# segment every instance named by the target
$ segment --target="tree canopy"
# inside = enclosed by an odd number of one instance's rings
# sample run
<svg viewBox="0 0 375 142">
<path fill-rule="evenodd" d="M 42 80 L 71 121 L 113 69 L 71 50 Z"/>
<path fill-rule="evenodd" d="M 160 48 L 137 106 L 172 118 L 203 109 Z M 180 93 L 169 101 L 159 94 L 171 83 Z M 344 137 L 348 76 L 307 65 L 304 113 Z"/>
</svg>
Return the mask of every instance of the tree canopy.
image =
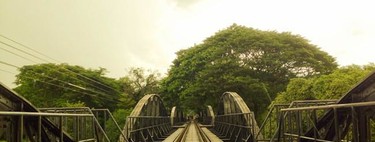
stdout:
<svg viewBox="0 0 375 142">
<path fill-rule="evenodd" d="M 155 71 L 147 70 L 146 70 L 142 68 L 132 68 L 128 71 L 127 75 L 119 79 L 119 81 L 121 84 L 123 89 L 123 93 L 120 98 L 122 104 L 118 107 L 122 108 L 126 108 L 130 106 L 134 106 L 144 95 L 151 94 L 156 94 L 160 92 L 160 84 L 159 86 L 161 74 Z"/>
<path fill-rule="evenodd" d="M 66 64 L 37 64 L 20 67 L 20 72 L 17 76 L 16 83 L 18 86 L 14 89 L 31 102 L 38 107 L 54 107 L 77 106 L 83 106 L 99 108 L 109 108 L 110 110 L 119 109 L 127 109 L 132 108 L 143 95 L 153 93 L 158 93 L 159 87 L 160 73 L 148 71 L 142 68 L 131 68 L 125 76 L 119 79 L 108 78 L 104 76 L 106 71 L 104 68 L 94 69 L 86 69 L 80 66 L 74 66 Z"/>
<path fill-rule="evenodd" d="M 356 84 L 367 75 L 375 69 L 375 64 L 370 64 L 362 66 L 357 65 L 353 65 L 341 67 L 330 74 L 315 77 L 306 79 L 300 78 L 296 78 L 291 80 L 287 87 L 286 91 L 280 93 L 275 100 L 274 103 L 289 103 L 295 100 L 328 99 L 338 99 L 342 97 L 342 95 L 349 91 Z"/>
<path fill-rule="evenodd" d="M 76 104 L 77 103 L 85 106 L 99 108 L 108 108 L 113 110 L 118 102 L 120 91 L 120 84 L 115 79 L 104 77 L 105 69 L 101 68 L 96 70 L 90 69 L 85 69 L 79 66 L 73 66 L 65 64 L 39 64 L 35 65 L 30 65 L 19 68 L 20 72 L 17 76 L 16 83 L 18 86 L 14 89 L 31 102 L 38 107 L 62 107 Z"/>
<path fill-rule="evenodd" d="M 266 105 L 270 103 L 271 99 L 279 92 L 284 90 L 290 79 L 296 77 L 308 77 L 318 75 L 331 73 L 337 66 L 335 59 L 315 46 L 309 43 L 309 41 L 298 35 L 294 35 L 288 32 L 263 31 L 234 24 L 231 26 L 218 32 L 201 43 L 187 49 L 177 52 L 177 58 L 174 60 L 166 78 L 162 82 L 162 86 L 163 98 L 168 102 L 167 105 L 181 105 L 186 108 L 198 110 L 206 104 L 214 105 L 218 100 L 221 94 L 227 91 L 234 91 L 241 95 L 249 106 L 256 112 Z"/>
<path fill-rule="evenodd" d="M 151 70 L 145 70 L 142 68 L 131 68 L 129 71 L 127 76 L 120 78 L 120 81 L 123 85 L 124 91 L 128 94 L 136 101 L 140 100 L 144 95 L 149 94 L 154 94 L 159 92 L 159 86 L 160 74 L 156 72 L 152 72 Z"/>
</svg>

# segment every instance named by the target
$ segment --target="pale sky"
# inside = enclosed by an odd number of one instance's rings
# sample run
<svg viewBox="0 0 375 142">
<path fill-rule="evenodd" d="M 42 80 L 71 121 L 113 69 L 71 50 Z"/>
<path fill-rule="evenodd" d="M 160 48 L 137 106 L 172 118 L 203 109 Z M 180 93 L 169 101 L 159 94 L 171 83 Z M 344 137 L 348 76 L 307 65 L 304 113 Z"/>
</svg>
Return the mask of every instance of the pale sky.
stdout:
<svg viewBox="0 0 375 142">
<path fill-rule="evenodd" d="M 147 69 L 157 70 L 162 73 L 166 73 L 176 56 L 175 52 L 181 49 L 187 48 L 200 43 L 206 38 L 234 23 L 262 30 L 273 30 L 281 32 L 287 31 L 301 35 L 337 59 L 337 62 L 341 65 L 357 64 L 362 65 L 371 62 L 375 62 L 374 52 L 375 30 L 374 6 L 372 1 L 356 0 L 265 0 L 258 1 L 250 0 L 35 0 L 31 1 L 17 0 L 0 0 L 0 34 L 28 46 L 61 62 L 96 69 L 102 67 L 108 70 L 108 76 L 116 78 L 124 76 L 130 67 L 143 67 Z M 34 63 L 11 54 L 1 49 L 2 48 L 11 50 L 11 48 L 0 43 L 0 61 L 6 62 L 14 65 L 21 66 Z M 19 73 L 15 68 L 0 64 L 0 82 L 13 87 L 14 75 L 6 72 Z M 0 37 L 0 41 L 17 46 L 21 49 L 25 48 Z M 38 63 L 43 62 L 29 56 Z M 22 55 L 21 52 L 13 51 Z"/>
</svg>

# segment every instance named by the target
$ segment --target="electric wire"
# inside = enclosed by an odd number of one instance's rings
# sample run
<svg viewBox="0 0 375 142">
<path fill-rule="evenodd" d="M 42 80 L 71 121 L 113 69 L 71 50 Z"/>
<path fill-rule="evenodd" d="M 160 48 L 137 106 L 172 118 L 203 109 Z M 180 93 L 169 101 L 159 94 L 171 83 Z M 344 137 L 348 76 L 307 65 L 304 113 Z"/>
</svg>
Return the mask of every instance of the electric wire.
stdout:
<svg viewBox="0 0 375 142">
<path fill-rule="evenodd" d="M 5 72 L 11 74 L 16 75 L 16 73 L 6 70 L 2 69 L 0 69 L 0 71 Z"/>
<path fill-rule="evenodd" d="M 38 51 L 33 49 L 32 48 L 21 43 L 16 41 L 1 34 L 0 35 L 0 36 L 15 43 L 24 47 L 34 52 L 47 58 L 56 62 L 60 62 L 56 60 Z"/>
<path fill-rule="evenodd" d="M 31 70 L 30 72 L 31 72 L 40 76 L 43 77 L 58 81 L 64 84 L 68 84 L 66 85 L 71 86 L 75 88 L 76 88 L 93 93 L 100 95 L 102 96 L 97 96 L 95 97 L 99 97 L 103 99 L 110 100 L 116 102 L 118 102 L 118 100 L 106 98 L 107 97 L 103 97 L 103 95 L 106 96 L 108 96 L 107 95 L 100 93 L 90 89 L 88 89 L 84 87 L 67 82 L 60 80 L 56 78 L 51 77 Z M 38 79 L 26 76 L 24 77 L 29 78 L 35 80 L 51 85 L 58 87 L 67 89 L 67 87 L 58 85 L 48 82 L 42 81 Z M 0 60 L 0 64 L 2 64 L 10 66 L 15 68 L 19 69 L 21 68 L 17 66 L 12 64 L 1 61 Z M 87 95 L 89 93 L 80 92 Z M 92 96 L 94 95 L 89 94 Z M 71 90 L 73 89 L 68 89 Z"/>
<path fill-rule="evenodd" d="M 11 64 L 1 61 L 0 62 L 0 63 L 6 65 L 7 65 L 18 69 L 21 68 L 15 65 Z"/>
<path fill-rule="evenodd" d="M 75 72 L 65 68 L 61 67 L 61 68 L 65 70 L 81 77 L 88 80 L 105 87 L 114 91 L 118 93 L 122 93 L 117 90 L 107 85 L 93 79 L 91 79 L 91 78 Z M 48 57 L 48 58 L 53 60 L 58 62 L 60 62 L 56 60 L 35 50 L 31 49 L 30 47 L 26 46 L 23 44 L 11 39 L 0 34 L 0 36 L 13 42 L 18 44 L 39 54 L 42 54 L 44 56 Z M 5 43 L 0 41 L 2 43 L 19 51 L 34 57 L 43 61 L 49 63 L 48 61 L 31 54 L 26 52 L 26 51 L 20 49 Z M 96 88 L 94 84 L 92 86 Z M 98 89 L 104 91 L 101 89 L 97 88 Z M 35 61 L 32 62 L 36 63 Z M 18 56 L 22 57 L 19 55 L 18 55 Z M 73 78 L 76 79 L 78 78 Z M 26 59 L 25 57 L 24 59 Z M 29 58 L 28 60 L 30 60 Z"/>
<path fill-rule="evenodd" d="M 70 70 L 60 66 L 58 66 L 59 68 L 56 68 L 50 67 L 52 70 L 53 71 L 62 75 L 66 75 L 70 78 L 78 81 L 83 82 L 86 84 L 87 84 L 92 87 L 102 91 L 103 92 L 110 93 L 112 93 L 107 90 L 105 90 L 92 84 L 88 83 L 77 78 L 76 77 L 72 77 L 71 75 L 58 70 L 60 68 L 61 69 L 67 70 L 69 72 L 74 72 Z"/>
<path fill-rule="evenodd" d="M 0 50 L 1 49 L 7 52 L 17 56 L 24 59 L 32 62 L 36 64 L 39 62 L 34 61 L 31 59 L 30 59 L 18 54 L 4 48 L 0 46 Z M 107 90 L 102 90 L 104 89 L 95 86 L 91 84 L 88 84 L 91 86 L 102 91 L 109 93 Z M 57 72 L 61 74 L 65 74 L 61 72 L 56 69 L 58 68 L 52 68 L 52 70 Z M 15 49 L 19 49 L 8 44 L 6 44 L 0 41 L 0 43 L 1 43 L 8 46 L 13 47 Z M 76 78 L 72 77 L 72 78 L 76 80 L 80 81 L 82 81 Z M 65 70 L 68 70 L 70 72 L 74 72 L 69 70 L 69 69 L 62 68 Z M 21 51 L 25 52 L 26 51 L 20 50 L 17 51 Z M 70 77 L 69 74 L 68 76 Z M 34 55 L 33 57 L 35 57 Z M 40 59 L 39 57 L 38 59 Z M 19 66 L 18 68 L 20 68 Z"/>
<path fill-rule="evenodd" d="M 0 50 L 1 49 L 7 52 L 17 56 L 26 60 L 30 61 L 34 63 L 38 63 L 28 58 L 22 56 L 9 50 L 4 48 L 0 46 Z"/>
<path fill-rule="evenodd" d="M 107 85 L 95 80 L 78 73 L 75 72 L 65 68 L 61 67 L 62 68 L 67 71 L 79 76 L 85 79 L 112 90 L 120 94 L 121 92 Z M 0 35 L 0 36 L 15 43 L 32 51 L 46 57 L 47 58 L 57 62 L 60 62 L 56 60 L 36 50 L 32 49 L 32 48 L 14 40 L 5 36 L 1 34 Z M 1 43 L 10 47 L 21 52 L 31 56 L 45 62 L 50 63 L 50 62 L 46 60 L 36 56 L 32 54 L 18 48 L 9 44 L 3 43 L 5 42 L 0 41 Z M 31 61 L 33 60 L 29 59 L 23 57 L 19 55 L 16 55 L 27 60 Z M 95 85 L 91 85 L 95 88 L 97 87 Z M 101 88 L 96 88 L 103 91 Z M 36 63 L 35 61 L 32 62 Z M 78 78 L 73 78 L 76 79 Z"/>
<path fill-rule="evenodd" d="M 100 98 L 98 97 L 100 96 L 97 96 L 84 92 L 79 91 L 74 89 L 63 86 L 48 82 L 39 80 L 39 79 L 34 78 L 27 76 L 23 76 L 26 78 L 30 79 L 46 84 L 50 85 L 64 89 L 65 89 L 78 93 L 85 95 L 87 95 L 93 97 Z M 0 71 L 5 72 L 7 73 L 16 75 L 18 73 L 16 73 L 9 71 L 1 69 L 0 70 Z M 103 99 L 105 99 L 109 101 L 116 102 L 120 102 L 117 100 L 107 98 L 99 97 Z"/>
<path fill-rule="evenodd" d="M 34 55 L 23 50 L 11 45 L 6 43 L 2 41 L 0 41 L 0 43 L 1 43 L 8 46 L 8 47 L 12 47 L 11 48 L 28 55 L 45 62 L 49 63 L 50 62 L 46 60 Z M 1 37 L 5 38 L 22 46 L 26 47 L 26 48 L 35 52 L 39 54 L 41 54 L 51 59 L 53 59 L 49 57 L 35 50 L 34 50 L 27 46 L 21 43 L 17 42 L 16 41 L 6 37 L 0 34 Z M 22 58 L 33 62 L 34 63 L 38 63 L 34 61 L 28 58 L 27 58 L 15 53 L 3 48 L 2 49 L 10 53 Z M 55 68 L 51 68 L 55 71 L 61 74 L 65 74 L 59 71 Z M 102 91 L 106 91 L 100 88 L 96 88 Z M 74 79 L 76 79 L 75 77 Z"/>
<path fill-rule="evenodd" d="M 0 40 L 0 44 L 1 43 L 8 46 L 9 47 L 10 47 L 16 50 L 28 55 L 43 61 L 48 63 L 49 61 L 43 59 L 34 55 L 23 50 L 11 45 L 4 42 Z"/>
<path fill-rule="evenodd" d="M 112 102 L 118 102 L 117 100 L 103 97 L 98 96 L 84 92 L 79 91 L 74 89 L 63 86 L 48 82 L 39 80 L 40 79 L 36 79 L 31 77 L 25 76 L 26 78 L 35 80 L 36 81 L 46 84 L 50 85 L 64 89 L 65 89 L 75 92 L 85 95 L 87 95 L 93 97 L 104 99 Z M 81 89 L 81 88 L 74 86 L 75 87 Z"/>
</svg>

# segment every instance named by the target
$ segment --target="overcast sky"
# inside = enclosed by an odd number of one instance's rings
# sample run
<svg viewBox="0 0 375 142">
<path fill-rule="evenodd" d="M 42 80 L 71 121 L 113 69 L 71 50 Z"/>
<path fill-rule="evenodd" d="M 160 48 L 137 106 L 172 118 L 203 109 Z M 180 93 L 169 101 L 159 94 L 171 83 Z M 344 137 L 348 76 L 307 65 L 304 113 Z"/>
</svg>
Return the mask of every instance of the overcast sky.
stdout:
<svg viewBox="0 0 375 142">
<path fill-rule="evenodd" d="M 35 0 L 31 1 L 17 0 L 0 0 L 0 34 L 28 46 L 61 62 L 95 69 L 102 67 L 109 71 L 108 76 L 116 78 L 123 76 L 130 67 L 142 67 L 155 70 L 165 74 L 175 56 L 175 52 L 181 49 L 187 48 L 199 43 L 219 30 L 223 29 L 235 23 L 263 30 L 275 30 L 281 32 L 286 31 L 301 35 L 331 55 L 335 57 L 340 65 L 358 64 L 362 65 L 371 62 L 375 62 L 374 42 L 375 36 L 375 19 L 373 15 L 375 11 L 372 1 L 352 0 L 263 0 L 259 1 L 249 0 Z M 34 63 L 11 54 L 1 48 L 11 50 L 8 46 L 0 43 L 0 60 L 14 65 L 21 66 Z M 10 86 L 15 79 L 13 73 L 18 73 L 15 68 L 0 64 L 0 82 Z M 17 46 L 8 40 L 0 37 L 0 41 Z M 36 62 L 41 63 L 41 61 L 34 58 Z"/>
</svg>

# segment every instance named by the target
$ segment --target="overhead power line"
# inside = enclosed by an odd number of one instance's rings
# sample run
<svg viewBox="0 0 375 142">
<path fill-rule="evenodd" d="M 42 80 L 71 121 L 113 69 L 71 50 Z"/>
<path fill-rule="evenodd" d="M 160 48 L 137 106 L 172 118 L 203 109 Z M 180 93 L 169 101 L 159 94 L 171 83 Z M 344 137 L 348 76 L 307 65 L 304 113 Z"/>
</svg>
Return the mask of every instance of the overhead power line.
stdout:
<svg viewBox="0 0 375 142">
<path fill-rule="evenodd" d="M 1 47 L 0 48 L 1 49 L 12 54 L 24 59 L 30 61 L 34 63 L 38 63 L 28 58 L 22 56 L 9 50 L 5 49 Z M 1 61 L 2 64 L 6 64 L 6 65 L 14 67 L 18 69 L 21 67 L 15 66 L 14 66 L 5 62 L 3 62 Z M 95 88 L 108 93 L 105 89 L 104 91 L 103 89 L 90 84 L 89 85 Z M 66 74 L 64 73 L 63 73 L 57 70 L 57 68 L 53 68 L 51 69 L 61 74 Z M 72 77 L 74 79 L 80 81 L 79 79 Z M 63 68 L 66 70 L 69 70 L 67 69 Z"/>
<path fill-rule="evenodd" d="M 38 63 L 30 59 L 18 54 L 11 51 L 7 49 L 3 48 L 0 46 L 0 50 L 1 49 L 7 52 L 17 56 L 24 59 L 34 63 Z"/>
<path fill-rule="evenodd" d="M 0 69 L 0 71 L 1 71 L 11 74 L 16 75 L 16 73 L 6 70 Z"/>
<path fill-rule="evenodd" d="M 107 85 L 95 80 L 88 77 L 79 73 L 77 73 L 68 69 L 61 67 L 63 69 L 76 75 L 81 77 L 98 85 L 102 86 L 106 88 L 114 91 L 118 93 L 122 93 L 117 90 Z M 49 59 L 55 61 L 59 63 L 59 61 L 48 56 L 36 50 L 35 50 L 30 47 L 23 44 L 12 39 L 0 34 L 0 36 L 15 43 L 32 51 Z M 50 63 L 50 62 L 37 56 L 27 52 L 23 50 L 9 44 L 5 43 L 1 41 L 0 42 L 1 43 L 10 47 L 21 52 L 38 59 L 45 62 Z M 31 61 L 34 63 L 38 63 L 30 59 L 24 57 L 8 50 L 4 49 L 3 49 L 10 53 L 20 57 L 29 61 Z M 90 85 L 93 87 L 103 91 L 101 88 L 97 88 L 95 85 Z M 55 70 L 58 72 L 59 72 L 56 68 L 52 68 Z M 73 79 L 77 79 L 77 80 L 79 79 L 75 78 Z M 105 92 L 107 92 L 106 90 Z"/>
<path fill-rule="evenodd" d="M 1 61 L 0 62 L 0 63 L 6 65 L 7 65 L 18 69 L 21 68 L 15 65 L 11 64 Z"/>
<path fill-rule="evenodd" d="M 59 85 L 53 83 L 47 82 L 37 79 L 31 77 L 25 76 L 26 78 L 35 80 L 36 81 L 46 84 L 61 88 L 69 90 L 75 92 L 86 95 L 99 98 L 107 100 L 114 102 L 120 102 L 117 100 L 108 98 L 100 96 L 98 96 L 84 92 L 79 91 L 74 89 Z M 70 85 L 73 86 L 79 89 L 83 89 L 81 87 L 75 86 L 72 84 Z"/>
<path fill-rule="evenodd" d="M 16 50 L 28 55 L 38 59 L 40 60 L 48 63 L 49 61 L 43 59 L 34 55 L 23 50 L 11 45 L 6 43 L 2 41 L 0 41 L 0 43 L 1 43 L 10 47 Z"/>
<path fill-rule="evenodd" d="M 96 83 L 107 88 L 112 90 L 118 93 L 122 93 L 117 90 L 107 85 L 92 79 L 81 74 L 75 72 L 68 69 L 66 69 L 66 70 L 75 74 L 86 79 Z"/>
<path fill-rule="evenodd" d="M 56 62 L 60 62 L 42 53 L 27 46 L 21 43 L 7 37 L 1 34 L 0 35 L 0 36 L 15 43 L 24 47 L 34 52 L 47 58 Z"/>
<path fill-rule="evenodd" d="M 31 72 L 36 74 L 42 77 L 43 77 L 58 81 L 69 86 L 82 90 L 86 91 L 100 95 L 102 95 L 102 97 L 101 98 L 109 100 L 107 99 L 109 98 L 103 97 L 104 94 L 104 96 L 108 96 L 108 95 L 98 92 L 95 91 L 81 86 L 64 81 L 60 80 L 56 78 L 51 77 L 40 73 L 35 72 L 31 70 L 30 70 Z M 52 85 L 58 87 L 67 89 L 67 87 L 58 85 L 48 82 L 42 81 L 38 79 L 29 77 L 27 76 L 24 77 L 35 80 Z M 17 66 L 12 64 L 1 61 L 0 60 L 0 64 L 2 64 L 13 67 L 18 69 L 21 68 Z M 117 101 L 117 100 L 115 101 L 116 103 Z M 71 90 L 73 89 L 68 89 Z M 87 94 L 86 92 L 85 94 Z M 113 101 L 115 100 L 111 100 Z"/>
</svg>

